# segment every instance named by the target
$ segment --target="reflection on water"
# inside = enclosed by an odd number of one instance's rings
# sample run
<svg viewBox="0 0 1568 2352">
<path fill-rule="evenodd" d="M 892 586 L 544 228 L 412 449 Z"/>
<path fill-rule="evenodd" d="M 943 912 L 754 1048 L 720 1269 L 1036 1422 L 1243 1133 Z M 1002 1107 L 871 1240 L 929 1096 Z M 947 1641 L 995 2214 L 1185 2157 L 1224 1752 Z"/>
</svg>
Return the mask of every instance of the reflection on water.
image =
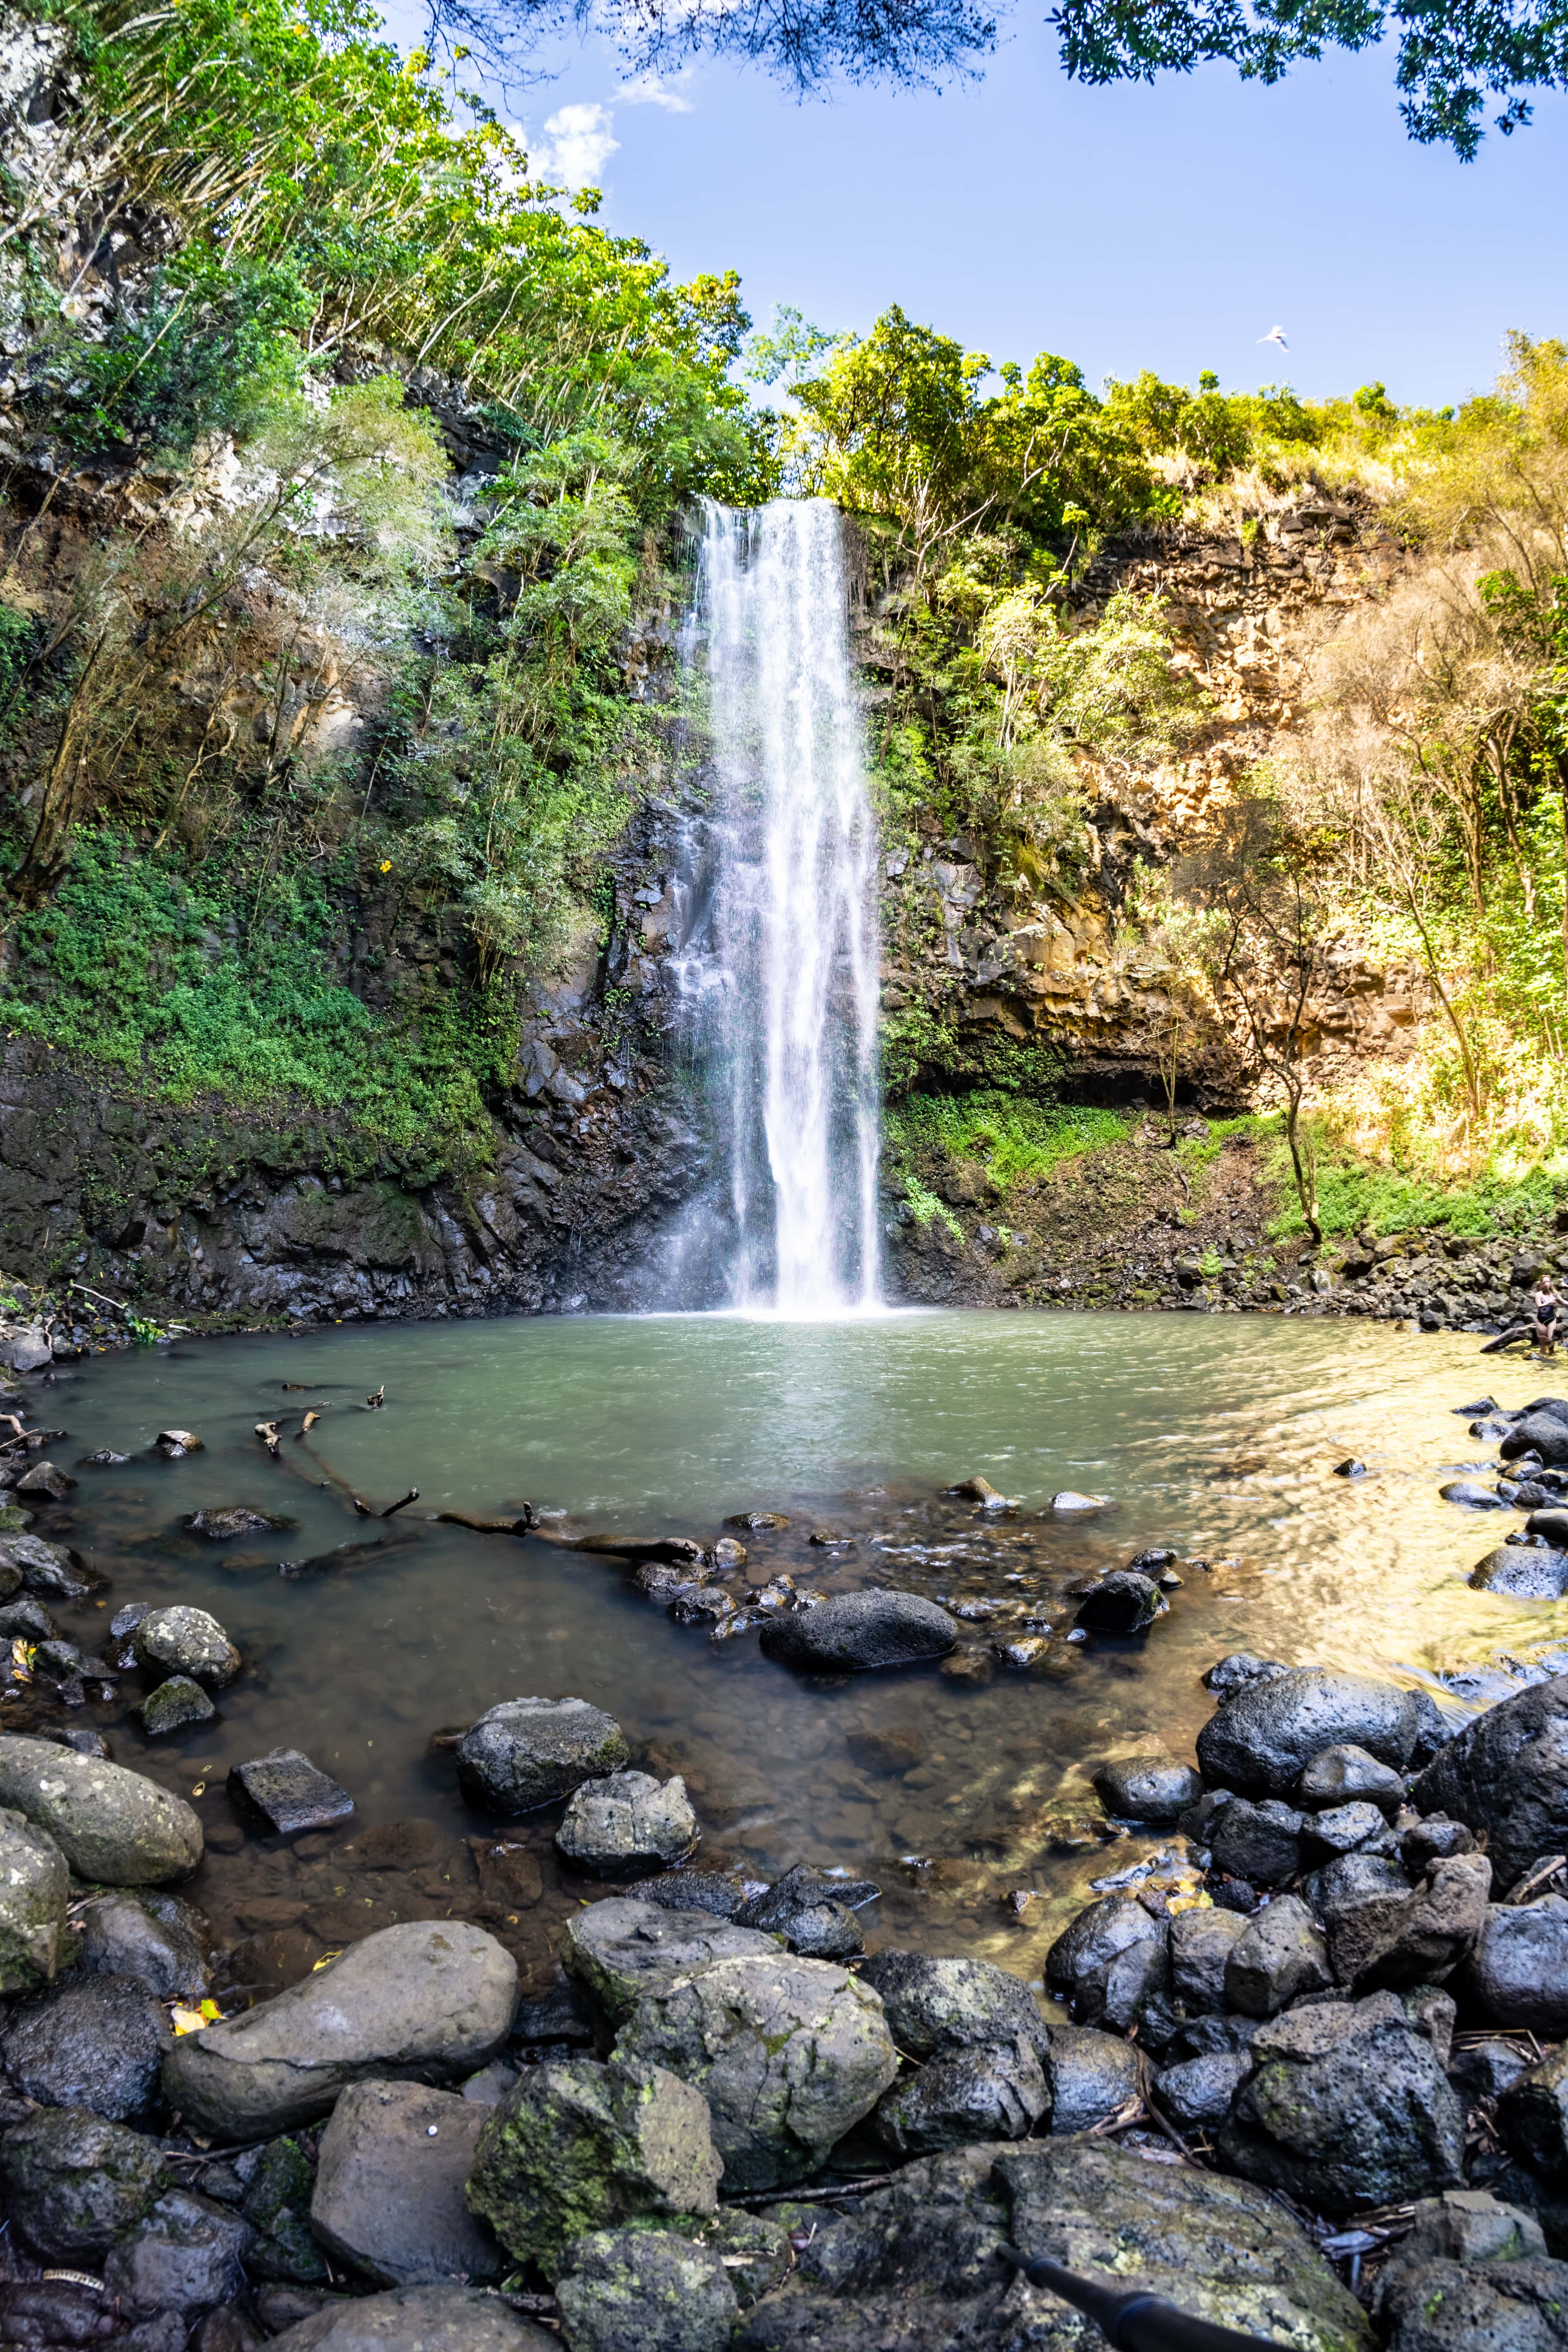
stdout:
<svg viewBox="0 0 1568 2352">
<path fill-rule="evenodd" d="M 1101 1843 L 1089 1773 L 1106 1754 L 1159 1740 L 1184 1753 L 1208 1711 L 1201 1670 L 1236 1647 L 1287 1660 L 1432 1673 L 1568 1632 L 1564 1608 L 1470 1592 L 1464 1576 L 1502 1531 L 1439 1500 L 1438 1470 L 1480 1452 L 1450 1409 L 1501 1381 L 1507 1404 L 1534 1393 L 1539 1370 L 1479 1364 L 1472 1339 L 1279 1318 L 943 1313 L 812 1325 L 725 1317 L 498 1320 L 207 1342 L 100 1360 L 60 1380 L 35 1416 L 70 1431 L 49 1453 L 65 1465 L 103 1445 L 129 1454 L 41 1516 L 35 1531 L 73 1542 L 111 1582 L 105 1596 L 56 1612 L 71 1638 L 96 1647 L 110 1612 L 130 1601 L 196 1602 L 222 1619 L 247 1660 L 216 1723 L 149 1745 L 121 1706 L 88 1706 L 120 1759 L 196 1797 L 212 1850 L 193 1891 L 237 1953 L 241 1981 L 280 1983 L 332 1945 L 401 1916 L 484 1916 L 542 1985 L 561 1920 L 593 1886 L 562 1874 L 550 1847 L 553 1812 L 499 1831 L 463 1808 L 437 1733 L 513 1695 L 580 1693 L 620 1718 L 639 1763 L 685 1775 L 706 1833 L 702 1858 L 768 1878 L 799 1859 L 874 1874 L 886 1889 L 868 1937 L 982 1950 L 1034 1977 L 1067 1905 L 1129 1856 Z M 427 1521 L 440 1508 L 501 1514 L 528 1500 L 586 1528 L 712 1538 L 731 1512 L 782 1510 L 789 1528 L 750 1536 L 736 1593 L 781 1570 L 824 1591 L 893 1582 L 958 1604 L 977 1644 L 1034 1618 L 1053 1627 L 1044 1668 L 973 1686 L 922 1671 L 805 1685 L 760 1656 L 753 1636 L 715 1646 L 645 1599 L 616 1562 Z M 288 1845 L 239 1835 L 222 1787 L 229 1764 L 276 1746 L 299 1746 L 351 1789 L 357 1822 Z M 1152 1544 L 1204 1558 L 1145 1640 L 1068 1644 L 1072 1582 Z M 182 1531 L 185 1513 L 239 1503 L 298 1522 L 287 1534 L 217 1545 Z M 992 1518 L 936 1491 L 975 1472 L 1019 1503 L 1017 1515 Z M 1048 1498 L 1063 1487 L 1107 1493 L 1114 1507 L 1088 1524 L 1053 1521 Z M 414 1484 L 420 1502 L 384 1526 L 354 1517 L 347 1489 L 381 1507 Z M 165 1426 L 195 1430 L 206 1450 L 175 1464 L 147 1451 Z M 384 1538 L 341 1566 L 279 1576 L 279 1564 Z M 253 1427 L 277 1414 L 285 1438 L 274 1462 Z M 1348 1482 L 1332 1466 L 1353 1453 L 1373 1475 Z M 291 1434 L 305 1406 L 323 1409 L 306 1442 Z M 814 1529 L 854 1537 L 850 1548 L 812 1547 Z"/>
</svg>

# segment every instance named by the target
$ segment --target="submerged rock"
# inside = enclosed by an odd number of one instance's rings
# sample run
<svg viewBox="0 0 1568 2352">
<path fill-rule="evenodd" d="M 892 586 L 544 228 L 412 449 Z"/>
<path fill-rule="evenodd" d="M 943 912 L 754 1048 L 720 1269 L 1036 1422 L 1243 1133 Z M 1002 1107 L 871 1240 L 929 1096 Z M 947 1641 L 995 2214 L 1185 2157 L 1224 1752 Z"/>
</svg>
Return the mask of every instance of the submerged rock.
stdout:
<svg viewBox="0 0 1568 2352">
<path fill-rule="evenodd" d="M 1394 1685 L 1309 1666 L 1245 1682 L 1198 1734 L 1196 1752 L 1206 1780 L 1248 1795 L 1282 1795 L 1296 1783 L 1306 1766 L 1325 1748 L 1353 1744 L 1390 1766 L 1405 1767 L 1415 1748 L 1422 1723 L 1415 1695 Z"/>
<path fill-rule="evenodd" d="M 800 1670 L 817 1673 L 858 1672 L 920 1663 L 945 1656 L 958 1644 L 958 1626 L 951 1616 L 933 1602 L 907 1592 L 866 1590 L 833 1597 L 808 1610 L 793 1611 L 766 1623 L 760 1637 L 765 1655 Z"/>
<path fill-rule="evenodd" d="M 12 1735 L 0 1735 L 0 1804 L 14 1808 L 51 1836 L 79 1879 L 114 1885 L 153 1885 L 187 1875 L 201 1862 L 204 1847 L 201 1822 L 190 1806 L 140 1774 L 53 1745 Z"/>
<path fill-rule="evenodd" d="M 495 1939 L 463 1921 L 409 1922 L 382 1929 L 343 1951 L 299 1984 L 237 2017 L 182 2038 L 163 2063 L 165 2094 L 196 2127 L 222 2139 L 252 2138 L 288 2129 L 327 2114 L 346 2084 L 371 2075 L 448 2078 L 470 2073 L 496 2055 L 510 2032 L 516 2001 L 517 1962 Z"/>
<path fill-rule="evenodd" d="M 353 1815 L 355 1804 L 348 1791 L 299 1750 L 281 1748 L 232 1767 L 227 1777 L 228 1791 L 242 1815 L 257 1818 L 274 1833 L 291 1835 L 331 1827 Z"/>
<path fill-rule="evenodd" d="M 1169 1603 L 1155 1580 L 1131 1570 L 1113 1570 L 1100 1580 L 1080 1601 L 1074 1622 L 1079 1628 L 1107 1633 L 1125 1634 L 1142 1631 L 1168 1611 Z"/>
<path fill-rule="evenodd" d="M 185 1676 L 208 1689 L 220 1689 L 235 1678 L 241 1667 L 240 1653 L 217 1620 L 205 1611 L 184 1605 L 150 1610 L 136 1625 L 132 1638 L 137 1662 L 144 1672 L 161 1677 Z"/>
<path fill-rule="evenodd" d="M 53 1979 L 60 1958 L 69 1882 L 66 1861 L 55 1841 L 19 1812 L 0 1808 L 0 1994 L 32 1991 Z"/>
<path fill-rule="evenodd" d="M 79 2105 L 41 2107 L 0 2137 L 0 2168 L 8 2214 L 42 2261 L 73 2266 L 100 2259 L 117 2239 L 137 2223 L 169 2186 L 169 2167 L 156 2142 Z"/>
<path fill-rule="evenodd" d="M 327 2249 L 382 2285 L 395 2286 L 453 2279 L 484 2281 L 499 2277 L 503 2264 L 492 2233 L 470 2213 L 464 2194 L 489 2109 L 454 2094 L 418 2084 L 371 2081 L 351 2085 L 342 2095 L 321 2137 L 310 2210 L 310 2229 Z"/>
<path fill-rule="evenodd" d="M 205 1688 L 187 1675 L 174 1675 L 161 1683 L 138 1704 L 133 1709 L 147 1738 L 166 1737 L 191 1725 L 215 1720 L 217 1712 Z"/>
<path fill-rule="evenodd" d="M 565 1860 L 605 1876 L 635 1875 L 661 1869 L 683 1859 L 698 1843 L 699 1826 L 679 1775 L 663 1783 L 645 1772 L 621 1771 L 578 1787 L 571 1798 L 553 1843 Z"/>
<path fill-rule="evenodd" d="M 767 2189 L 801 2178 L 819 2165 L 834 2144 L 868 2114 L 897 2075 L 899 2063 L 880 2000 L 871 1990 L 835 1965 L 776 1953 L 721 1959 L 661 1991 L 645 1994 L 620 2032 L 618 2050 L 672 2071 L 704 2093 L 711 2113 L 713 2139 L 724 2160 L 724 2179 L 732 2189 Z"/>
<path fill-rule="evenodd" d="M 709 2109 L 700 2092 L 670 2071 L 618 2050 L 606 2064 L 584 2057 L 528 2068 L 501 2105 L 484 2113 L 467 2195 L 469 2209 L 490 2225 L 504 2248 L 519 2259 L 534 2261 L 552 2277 L 570 2242 L 595 2230 L 666 2216 L 714 2214 L 721 2164 L 710 2132 Z"/>
<path fill-rule="evenodd" d="M 1526 1690 L 1479 1715 L 1444 1747 L 1413 1786 L 1412 1801 L 1423 1814 L 1441 1813 L 1485 1836 L 1499 1893 L 1506 1893 L 1538 1857 L 1568 1851 L 1568 1678 L 1561 1678 Z"/>
<path fill-rule="evenodd" d="M 521 1814 L 568 1795 L 584 1781 L 616 1772 L 627 1763 L 628 1750 L 619 1726 L 610 1717 L 579 1698 L 521 1697 L 503 1702 L 481 1716 L 457 1749 L 459 1784 L 468 1803 L 502 1815 Z"/>
<path fill-rule="evenodd" d="M 216 1541 L 228 1541 L 246 1535 L 290 1530 L 297 1523 L 285 1517 L 272 1516 L 247 1507 L 236 1506 L 201 1508 L 183 1517 L 179 1524 L 186 1530 Z"/>
</svg>

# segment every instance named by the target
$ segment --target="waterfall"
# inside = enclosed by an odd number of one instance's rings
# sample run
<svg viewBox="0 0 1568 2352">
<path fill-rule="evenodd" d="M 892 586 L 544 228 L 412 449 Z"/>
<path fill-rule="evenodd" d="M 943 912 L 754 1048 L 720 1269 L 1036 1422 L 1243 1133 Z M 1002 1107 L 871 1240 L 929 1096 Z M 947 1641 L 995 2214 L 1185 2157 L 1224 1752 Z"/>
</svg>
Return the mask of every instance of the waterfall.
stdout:
<svg viewBox="0 0 1568 2352">
<path fill-rule="evenodd" d="M 749 516 L 705 501 L 693 634 L 697 660 L 705 662 L 713 752 L 714 802 L 705 831 L 711 901 L 700 1046 L 726 1153 L 731 1255 L 727 1288 L 732 1304 L 807 1318 L 875 1306 L 879 1297 L 877 1204 L 879 1118 L 877 1044 L 879 957 L 874 877 L 876 841 L 848 646 L 846 584 L 838 514 L 827 500 L 779 500 Z"/>
</svg>

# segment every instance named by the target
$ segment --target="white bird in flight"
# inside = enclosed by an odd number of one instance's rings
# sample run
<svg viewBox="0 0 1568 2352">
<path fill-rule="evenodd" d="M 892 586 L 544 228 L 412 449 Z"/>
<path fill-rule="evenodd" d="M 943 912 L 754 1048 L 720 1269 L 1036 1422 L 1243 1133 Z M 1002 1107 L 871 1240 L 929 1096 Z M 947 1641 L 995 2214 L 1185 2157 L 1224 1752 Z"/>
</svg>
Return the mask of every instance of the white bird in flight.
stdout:
<svg viewBox="0 0 1568 2352">
<path fill-rule="evenodd" d="M 1277 344 L 1282 351 L 1289 348 L 1284 331 L 1281 326 L 1276 324 L 1266 336 L 1258 339 L 1258 344 L 1270 343 Z"/>
</svg>

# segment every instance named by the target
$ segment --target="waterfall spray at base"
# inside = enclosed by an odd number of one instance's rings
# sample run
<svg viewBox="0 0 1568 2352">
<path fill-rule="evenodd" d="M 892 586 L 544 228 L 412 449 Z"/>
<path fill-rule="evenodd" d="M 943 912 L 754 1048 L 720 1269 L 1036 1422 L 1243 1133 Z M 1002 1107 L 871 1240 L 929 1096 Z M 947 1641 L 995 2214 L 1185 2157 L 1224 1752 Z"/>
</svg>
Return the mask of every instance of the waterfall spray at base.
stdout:
<svg viewBox="0 0 1568 2352">
<path fill-rule="evenodd" d="M 877 1203 L 879 1112 L 876 1039 L 879 972 L 874 882 L 876 843 L 848 644 L 846 583 L 838 514 L 828 501 L 776 500 L 751 516 L 707 504 L 691 651 L 706 662 L 715 779 L 714 807 L 706 830 L 710 911 L 699 1046 L 727 1151 L 731 1233 L 731 1303 L 806 1318 L 874 1307 L 879 1301 Z"/>
</svg>

